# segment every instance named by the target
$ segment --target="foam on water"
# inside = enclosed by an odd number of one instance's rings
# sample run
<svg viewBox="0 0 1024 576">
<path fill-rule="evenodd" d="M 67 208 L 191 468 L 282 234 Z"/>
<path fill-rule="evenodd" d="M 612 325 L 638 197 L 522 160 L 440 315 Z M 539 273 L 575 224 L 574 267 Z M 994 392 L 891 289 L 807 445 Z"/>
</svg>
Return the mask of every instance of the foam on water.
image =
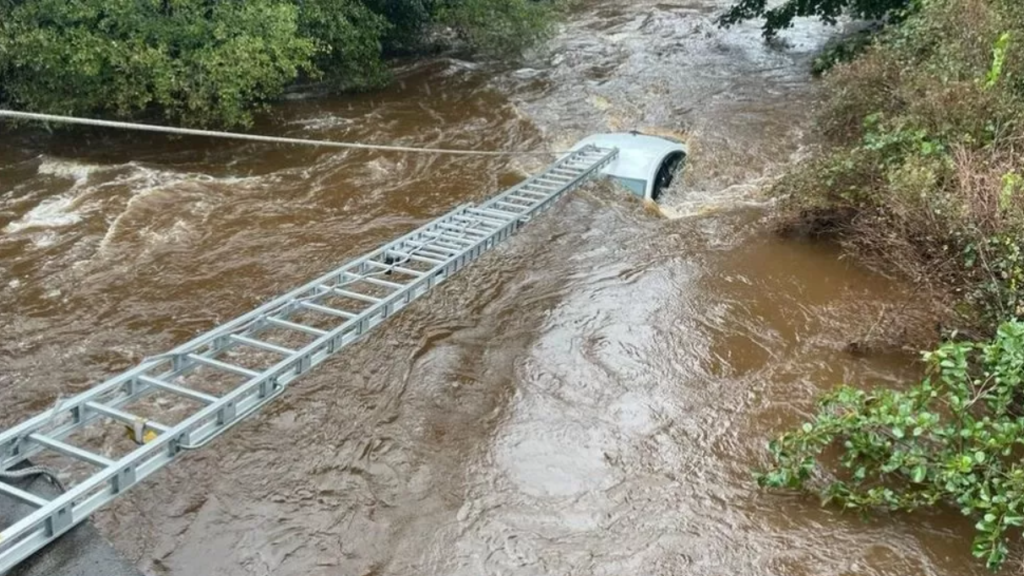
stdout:
<svg viewBox="0 0 1024 576">
<path fill-rule="evenodd" d="M 39 175 L 71 180 L 72 184 L 65 193 L 44 198 L 33 208 L 18 219 L 10 223 L 4 228 L 4 232 L 11 234 L 32 230 L 48 230 L 67 227 L 79 223 L 83 218 L 82 201 L 89 191 L 87 186 L 92 175 L 99 172 L 121 168 L 121 166 L 103 166 L 43 156 L 37 171 Z M 57 239 L 53 234 L 39 235 L 35 240 L 38 246 L 52 245 Z"/>
<path fill-rule="evenodd" d="M 770 178 L 760 178 L 752 181 L 728 186 L 720 190 L 708 191 L 691 190 L 681 191 L 669 190 L 666 197 L 655 205 L 657 213 L 670 220 L 704 216 L 715 213 L 746 207 L 765 207 L 774 201 L 763 194 L 765 188 L 770 182 Z"/>
<path fill-rule="evenodd" d="M 28 230 L 58 228 L 70 226 L 81 221 L 83 215 L 73 209 L 76 203 L 76 194 L 67 194 L 46 199 L 19 219 L 8 224 L 3 230 L 11 235 Z"/>
<path fill-rule="evenodd" d="M 97 247 L 97 255 L 107 255 L 123 233 L 136 232 L 132 239 L 137 242 L 141 239 L 148 245 L 183 242 L 193 229 L 182 219 L 175 220 L 166 231 L 166 222 L 158 222 L 152 203 L 166 202 L 169 196 L 180 195 L 181 201 L 178 206 L 190 217 L 201 217 L 210 210 L 209 198 L 211 190 L 219 187 L 240 188 L 249 184 L 266 185 L 273 180 L 273 175 L 245 177 L 239 176 L 216 177 L 208 174 L 157 169 L 133 162 L 131 173 L 118 178 L 118 184 L 130 190 L 130 195 L 118 213 L 108 218 L 109 224 Z"/>
<path fill-rule="evenodd" d="M 44 156 L 37 170 L 38 174 L 70 179 L 74 181 L 73 187 L 79 187 L 87 183 L 90 176 L 94 173 L 105 170 L 109 170 L 118 167 L 112 166 L 104 166 L 79 162 L 57 158 L 53 158 Z"/>
<path fill-rule="evenodd" d="M 287 123 L 290 125 L 296 125 L 301 126 L 303 130 L 318 132 L 341 128 L 346 128 L 355 123 L 354 119 L 332 114 L 329 114 L 319 117 L 298 119 Z"/>
</svg>

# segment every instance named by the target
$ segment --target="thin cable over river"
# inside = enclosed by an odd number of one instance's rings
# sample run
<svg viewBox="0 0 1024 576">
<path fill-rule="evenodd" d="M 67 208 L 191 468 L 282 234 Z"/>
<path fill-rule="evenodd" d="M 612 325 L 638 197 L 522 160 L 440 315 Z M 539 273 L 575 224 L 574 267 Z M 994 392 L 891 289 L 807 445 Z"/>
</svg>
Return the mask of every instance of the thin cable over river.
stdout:
<svg viewBox="0 0 1024 576">
<path fill-rule="evenodd" d="M 146 573 L 252 575 L 621 575 L 981 575 L 969 552 L 970 525 L 953 514 L 862 521 L 799 498 L 761 492 L 749 472 L 765 460 L 764 441 L 808 412 L 814 393 L 840 382 L 894 383 L 917 374 L 913 354 L 850 356 L 844 345 L 870 330 L 883 308 L 913 297 L 909 288 L 865 271 L 827 247 L 779 239 L 765 230 L 760 186 L 799 155 L 815 94 L 807 63 L 830 31 L 805 23 L 786 33 L 792 46 L 776 50 L 761 43 L 756 25 L 721 31 L 712 22 L 726 1 L 589 1 L 582 3 L 556 40 L 515 68 L 444 59 L 403 66 L 389 90 L 341 97 L 292 99 L 275 107 L 253 130 L 284 137 L 491 150 L 562 149 L 592 132 L 638 128 L 687 134 L 692 150 L 689 174 L 666 200 L 668 218 L 652 214 L 611 186 L 593 186 L 568 198 L 505 245 L 293 387 L 260 415 L 169 468 L 96 517 L 101 530 Z M 466 201 L 477 200 L 537 168 L 542 159 L 462 158 L 274 147 L 260 144 L 100 132 L 46 135 L 19 129 L 0 139 L 0 416 L 4 425 L 182 341 Z M 112 429 L 92 442 L 115 442 L 124 431 Z"/>
</svg>

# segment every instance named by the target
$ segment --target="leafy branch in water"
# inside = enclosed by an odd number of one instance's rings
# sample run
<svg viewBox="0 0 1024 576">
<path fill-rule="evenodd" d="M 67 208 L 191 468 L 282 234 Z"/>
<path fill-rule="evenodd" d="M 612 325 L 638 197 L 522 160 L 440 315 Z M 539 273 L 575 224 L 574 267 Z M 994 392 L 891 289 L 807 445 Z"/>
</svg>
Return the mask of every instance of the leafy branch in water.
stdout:
<svg viewBox="0 0 1024 576">
<path fill-rule="evenodd" d="M 1024 321 L 1005 322 L 989 342 L 949 342 L 924 355 L 929 375 L 904 391 L 884 389 L 865 391 L 845 385 L 821 399 L 817 415 L 797 429 L 785 433 L 768 445 L 774 464 L 756 475 L 762 487 L 793 489 L 818 494 L 824 502 L 854 511 L 911 511 L 940 504 L 952 505 L 977 522 L 972 552 L 994 570 L 1006 560 L 1008 536 L 1024 525 L 1024 463 L 1020 458 L 1024 437 Z"/>
<path fill-rule="evenodd" d="M 835 25 L 843 15 L 849 15 L 857 19 L 874 20 L 901 16 L 916 5 L 917 0 L 788 0 L 780 5 L 769 8 L 767 0 L 740 0 L 719 18 L 719 24 L 727 27 L 747 20 L 763 18 L 765 21 L 762 28 L 764 36 L 769 39 L 777 35 L 779 31 L 789 28 L 797 17 L 817 17 L 826 24 Z"/>
</svg>

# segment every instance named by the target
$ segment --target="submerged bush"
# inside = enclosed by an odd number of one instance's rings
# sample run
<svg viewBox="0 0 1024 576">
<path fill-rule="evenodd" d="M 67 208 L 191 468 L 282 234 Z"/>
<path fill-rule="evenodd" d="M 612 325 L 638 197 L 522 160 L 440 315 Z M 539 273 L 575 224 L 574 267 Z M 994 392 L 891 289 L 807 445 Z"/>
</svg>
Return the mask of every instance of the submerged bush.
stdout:
<svg viewBox="0 0 1024 576">
<path fill-rule="evenodd" d="M 866 391 L 845 385 L 821 399 L 816 417 L 770 443 L 772 465 L 756 476 L 763 487 L 798 489 L 819 495 L 824 502 L 854 511 L 912 511 L 941 504 L 952 506 L 976 521 L 972 553 L 993 569 L 1005 562 L 1010 534 L 1020 537 L 1020 527 L 1024 526 L 1024 462 L 1020 457 L 1024 431 L 1024 323 L 1013 321 L 1001 325 L 992 341 L 980 343 L 949 342 L 923 356 L 929 370 L 926 377 L 903 392 L 887 389 Z"/>
</svg>

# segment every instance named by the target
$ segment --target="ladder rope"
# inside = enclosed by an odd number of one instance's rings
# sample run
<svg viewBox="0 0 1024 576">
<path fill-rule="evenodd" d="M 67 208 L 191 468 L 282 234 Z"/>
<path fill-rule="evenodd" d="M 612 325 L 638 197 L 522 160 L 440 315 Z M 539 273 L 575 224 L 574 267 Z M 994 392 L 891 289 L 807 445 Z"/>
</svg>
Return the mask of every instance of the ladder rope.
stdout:
<svg viewBox="0 0 1024 576">
<path fill-rule="evenodd" d="M 20 480 L 36 476 L 42 476 L 46 479 L 62 493 L 66 491 L 66 487 L 60 479 L 56 470 L 45 466 L 37 465 L 11 470 L 0 470 L 0 479 Z"/>
<path fill-rule="evenodd" d="M 0 109 L 0 118 L 98 127 L 179 135 L 243 140 L 277 144 L 300 145 L 320 147 L 381 151 L 471 156 L 506 157 L 521 156 L 549 156 L 562 153 L 547 151 L 487 151 L 467 149 L 442 148 L 388 145 L 271 136 L 164 126 L 87 118 L 35 113 Z"/>
</svg>

